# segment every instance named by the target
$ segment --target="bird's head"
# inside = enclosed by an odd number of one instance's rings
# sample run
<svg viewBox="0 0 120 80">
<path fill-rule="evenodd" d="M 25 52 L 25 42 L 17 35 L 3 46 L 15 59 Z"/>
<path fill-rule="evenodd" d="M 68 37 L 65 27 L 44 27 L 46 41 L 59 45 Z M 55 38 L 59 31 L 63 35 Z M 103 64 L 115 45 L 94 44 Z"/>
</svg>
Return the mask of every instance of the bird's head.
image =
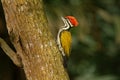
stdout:
<svg viewBox="0 0 120 80">
<path fill-rule="evenodd" d="M 78 22 L 76 18 L 72 16 L 66 16 L 64 19 L 62 16 L 62 19 L 65 24 L 65 26 L 69 27 L 68 26 L 70 27 L 68 28 L 73 27 L 74 27 L 78 26 Z"/>
</svg>

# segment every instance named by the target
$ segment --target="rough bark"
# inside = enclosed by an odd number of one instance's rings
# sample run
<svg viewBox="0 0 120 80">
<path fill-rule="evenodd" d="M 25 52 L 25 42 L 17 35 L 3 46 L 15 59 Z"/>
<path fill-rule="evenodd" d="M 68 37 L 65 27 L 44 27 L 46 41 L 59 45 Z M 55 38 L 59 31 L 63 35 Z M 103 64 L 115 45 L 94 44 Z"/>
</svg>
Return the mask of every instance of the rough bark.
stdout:
<svg viewBox="0 0 120 80">
<path fill-rule="evenodd" d="M 43 6 L 42 0 L 2 0 L 3 9 L 4 9 L 7 26 L 8 31 L 11 41 L 13 44 L 16 50 L 22 61 L 24 71 L 28 80 L 69 80 L 68 76 L 63 66 L 62 59 L 58 49 L 56 45 L 55 41 L 52 36 L 48 28 L 47 22 L 44 11 Z"/>
</svg>

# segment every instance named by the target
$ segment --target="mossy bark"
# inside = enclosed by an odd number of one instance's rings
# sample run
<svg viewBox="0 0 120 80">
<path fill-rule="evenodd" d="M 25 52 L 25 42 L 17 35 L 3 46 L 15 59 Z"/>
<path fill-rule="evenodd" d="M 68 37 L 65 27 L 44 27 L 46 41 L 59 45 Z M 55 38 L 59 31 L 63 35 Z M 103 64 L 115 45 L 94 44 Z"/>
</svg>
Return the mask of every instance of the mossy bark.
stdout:
<svg viewBox="0 0 120 80">
<path fill-rule="evenodd" d="M 47 22 L 44 11 L 43 4 L 42 0 L 2 0 L 2 3 L 5 14 L 6 22 L 8 31 L 11 41 L 13 44 L 15 48 L 17 53 L 20 57 L 22 61 L 24 71 L 28 80 L 69 80 L 68 76 L 65 69 L 64 70 L 62 59 L 59 51 L 56 45 L 55 41 L 52 36 L 49 29 L 48 28 Z"/>
</svg>

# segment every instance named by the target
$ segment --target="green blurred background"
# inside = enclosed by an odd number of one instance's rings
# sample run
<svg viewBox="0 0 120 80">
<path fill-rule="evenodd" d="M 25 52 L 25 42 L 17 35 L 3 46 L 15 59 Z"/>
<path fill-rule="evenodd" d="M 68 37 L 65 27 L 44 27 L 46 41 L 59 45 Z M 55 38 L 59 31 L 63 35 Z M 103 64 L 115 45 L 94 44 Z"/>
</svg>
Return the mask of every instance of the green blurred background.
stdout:
<svg viewBox="0 0 120 80">
<path fill-rule="evenodd" d="M 61 18 L 61 16 L 65 16 L 70 15 L 74 16 L 78 19 L 79 23 L 79 26 L 73 29 L 71 29 L 71 31 L 73 39 L 72 49 L 70 58 L 68 62 L 68 70 L 71 80 L 120 80 L 120 36 L 119 38 L 120 30 L 120 0 L 44 0 L 45 5 L 45 9 L 47 16 L 49 25 L 52 32 L 55 38 L 56 38 L 57 30 L 58 32 L 59 27 L 63 25 Z"/>
</svg>

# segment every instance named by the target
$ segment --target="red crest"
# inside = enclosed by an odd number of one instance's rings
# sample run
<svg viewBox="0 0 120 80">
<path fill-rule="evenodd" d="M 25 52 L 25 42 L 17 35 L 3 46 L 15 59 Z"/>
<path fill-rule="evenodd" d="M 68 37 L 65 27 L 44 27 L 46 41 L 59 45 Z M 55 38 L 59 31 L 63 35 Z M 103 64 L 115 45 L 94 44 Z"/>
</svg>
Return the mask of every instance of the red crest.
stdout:
<svg viewBox="0 0 120 80">
<path fill-rule="evenodd" d="M 75 17 L 71 16 L 67 16 L 64 18 L 66 18 L 70 21 L 73 26 L 78 26 L 79 23 L 78 22 Z"/>
</svg>

